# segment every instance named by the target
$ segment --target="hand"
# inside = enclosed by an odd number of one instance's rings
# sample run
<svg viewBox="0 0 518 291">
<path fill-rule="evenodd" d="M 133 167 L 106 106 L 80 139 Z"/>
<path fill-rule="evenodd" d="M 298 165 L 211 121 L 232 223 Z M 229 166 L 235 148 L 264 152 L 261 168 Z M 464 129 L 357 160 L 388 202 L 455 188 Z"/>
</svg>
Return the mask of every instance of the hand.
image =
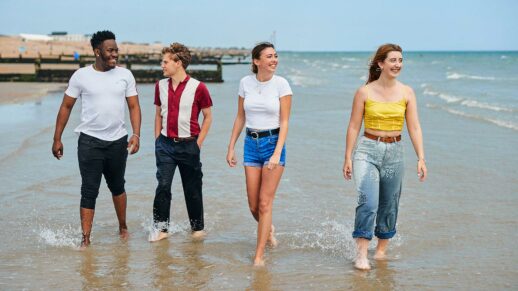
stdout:
<svg viewBox="0 0 518 291">
<path fill-rule="evenodd" d="M 344 177 L 346 180 L 350 180 L 352 177 L 352 161 L 350 159 L 346 159 L 345 163 L 344 161 L 343 172 Z"/>
<path fill-rule="evenodd" d="M 61 141 L 59 140 L 55 140 L 53 143 L 52 148 L 52 152 L 55 157 L 59 160 L 63 155 L 63 145 Z"/>
<path fill-rule="evenodd" d="M 138 136 L 132 135 L 129 140 L 128 145 L 128 150 L 129 154 L 134 154 L 138 152 L 139 148 L 139 143 L 140 141 Z"/>
<path fill-rule="evenodd" d="M 273 170 L 274 169 L 279 165 L 280 159 L 280 154 L 276 154 L 274 153 L 271 157 L 268 163 L 267 167 L 269 170 Z"/>
<path fill-rule="evenodd" d="M 421 182 L 425 181 L 425 180 L 427 176 L 427 169 L 424 160 L 419 160 L 417 166 L 417 174 Z"/>
<path fill-rule="evenodd" d="M 235 167 L 237 165 L 237 161 L 235 157 L 235 154 L 234 149 L 229 149 L 227 153 L 227 155 L 226 160 L 230 167 Z"/>
<path fill-rule="evenodd" d="M 201 150 L 202 144 L 198 139 L 196 142 L 199 149 Z"/>
</svg>

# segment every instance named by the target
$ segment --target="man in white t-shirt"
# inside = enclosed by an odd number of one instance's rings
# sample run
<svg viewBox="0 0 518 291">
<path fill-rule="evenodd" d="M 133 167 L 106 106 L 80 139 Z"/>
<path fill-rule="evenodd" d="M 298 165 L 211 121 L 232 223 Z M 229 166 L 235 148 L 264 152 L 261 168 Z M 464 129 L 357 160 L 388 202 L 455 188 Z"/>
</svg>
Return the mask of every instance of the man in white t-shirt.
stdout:
<svg viewBox="0 0 518 291">
<path fill-rule="evenodd" d="M 139 144 L 141 121 L 141 114 L 135 80 L 131 72 L 127 69 L 116 66 L 118 57 L 118 49 L 115 39 L 115 35 L 109 31 L 100 31 L 93 34 L 91 43 L 96 59 L 93 65 L 78 69 L 70 79 L 57 117 L 52 150 L 54 156 L 59 160 L 63 155 L 63 145 L 61 141 L 62 134 L 76 100 L 80 97 L 81 105 L 81 122 L 74 132 L 79 133 L 78 150 L 78 157 L 80 172 L 82 177 L 80 211 L 82 234 L 81 249 L 86 248 L 90 243 L 90 235 L 94 215 L 96 199 L 98 195 L 101 179 L 103 175 L 111 192 L 119 224 L 119 234 L 124 240 L 129 236 L 126 224 L 126 209 L 127 199 L 124 186 L 125 182 L 124 177 L 127 155 L 136 153 L 139 149 Z M 128 143 L 128 135 L 125 124 L 125 103 L 127 103 L 133 132 Z"/>
</svg>

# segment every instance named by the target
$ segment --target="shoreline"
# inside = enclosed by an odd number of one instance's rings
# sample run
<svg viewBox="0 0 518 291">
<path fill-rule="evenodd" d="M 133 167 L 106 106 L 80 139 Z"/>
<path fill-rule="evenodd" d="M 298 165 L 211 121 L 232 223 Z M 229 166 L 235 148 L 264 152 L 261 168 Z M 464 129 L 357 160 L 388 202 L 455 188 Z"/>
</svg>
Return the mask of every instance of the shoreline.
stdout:
<svg viewBox="0 0 518 291">
<path fill-rule="evenodd" d="M 44 97 L 51 93 L 56 92 L 64 92 L 68 84 L 62 83 L 43 83 L 21 82 L 0 82 L 0 105 L 15 104 L 19 104 L 28 102 L 39 101 Z"/>
</svg>

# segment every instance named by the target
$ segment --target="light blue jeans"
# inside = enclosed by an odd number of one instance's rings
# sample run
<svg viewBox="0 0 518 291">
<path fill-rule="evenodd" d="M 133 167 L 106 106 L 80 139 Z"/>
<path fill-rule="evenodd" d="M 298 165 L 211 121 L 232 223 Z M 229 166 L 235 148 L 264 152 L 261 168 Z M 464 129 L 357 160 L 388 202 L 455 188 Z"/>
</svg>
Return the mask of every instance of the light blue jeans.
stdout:
<svg viewBox="0 0 518 291">
<path fill-rule="evenodd" d="M 373 228 L 375 236 L 381 239 L 390 239 L 395 235 L 399 201 L 402 185 L 402 180 L 404 172 L 403 149 L 402 141 L 391 143 L 380 142 L 361 136 L 356 146 L 353 156 L 353 176 L 358 196 L 358 206 L 356 207 L 355 226 L 354 230 L 352 234 L 353 238 L 363 238 L 371 240 L 373 236 Z"/>
</svg>

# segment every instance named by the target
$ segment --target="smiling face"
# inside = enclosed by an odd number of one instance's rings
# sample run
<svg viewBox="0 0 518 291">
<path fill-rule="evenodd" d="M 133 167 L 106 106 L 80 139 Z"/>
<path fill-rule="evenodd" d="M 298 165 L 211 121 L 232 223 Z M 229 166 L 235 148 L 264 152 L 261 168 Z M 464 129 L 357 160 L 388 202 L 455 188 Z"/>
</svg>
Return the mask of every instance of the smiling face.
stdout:
<svg viewBox="0 0 518 291">
<path fill-rule="evenodd" d="M 378 66 L 382 69 L 382 74 L 384 74 L 388 77 L 395 78 L 400 74 L 401 70 L 403 67 L 403 60 L 402 53 L 398 51 L 392 51 L 387 54 L 387 56 L 383 62 L 378 62 Z"/>
<path fill-rule="evenodd" d="M 115 68 L 117 63 L 118 57 L 118 49 L 116 41 L 113 39 L 107 39 L 102 42 L 94 51 L 97 57 L 96 59 L 102 66 L 105 70 L 109 70 Z"/>
<path fill-rule="evenodd" d="M 179 70 L 183 69 L 182 64 L 182 62 L 173 54 L 169 53 L 165 53 L 162 58 L 161 65 L 163 72 L 164 77 L 171 77 L 176 74 Z"/>
<path fill-rule="evenodd" d="M 259 59 L 253 59 L 254 64 L 257 66 L 259 72 L 265 72 L 274 73 L 278 64 L 278 56 L 274 48 L 268 47 L 261 51 Z"/>
</svg>

